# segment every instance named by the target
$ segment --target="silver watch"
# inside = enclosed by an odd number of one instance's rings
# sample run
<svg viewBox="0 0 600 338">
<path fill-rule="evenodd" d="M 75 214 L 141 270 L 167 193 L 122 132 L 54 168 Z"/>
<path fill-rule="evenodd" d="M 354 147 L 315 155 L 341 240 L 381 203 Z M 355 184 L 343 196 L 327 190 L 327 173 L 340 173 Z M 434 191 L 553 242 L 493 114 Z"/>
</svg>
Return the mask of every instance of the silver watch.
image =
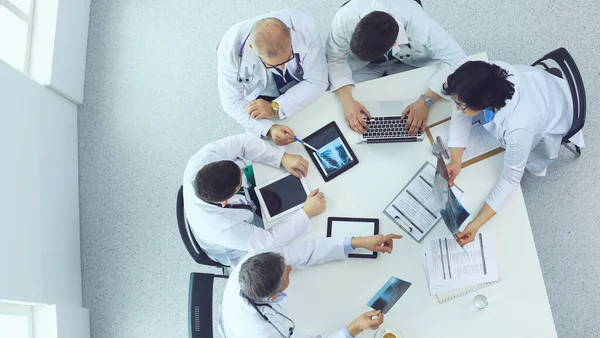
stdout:
<svg viewBox="0 0 600 338">
<path fill-rule="evenodd" d="M 431 107 L 434 103 L 433 99 L 423 94 L 420 97 L 425 103 L 427 107 Z"/>
</svg>

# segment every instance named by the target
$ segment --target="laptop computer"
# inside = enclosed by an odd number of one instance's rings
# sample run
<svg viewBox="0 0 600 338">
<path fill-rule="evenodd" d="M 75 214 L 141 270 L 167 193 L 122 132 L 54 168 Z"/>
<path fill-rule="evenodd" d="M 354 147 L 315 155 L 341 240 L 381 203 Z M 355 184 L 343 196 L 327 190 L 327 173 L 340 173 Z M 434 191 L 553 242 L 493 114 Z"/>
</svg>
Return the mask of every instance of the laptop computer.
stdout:
<svg viewBox="0 0 600 338">
<path fill-rule="evenodd" d="M 423 130 L 419 130 L 415 135 L 411 135 L 405 130 L 406 120 L 401 118 L 402 113 L 407 106 L 416 100 L 403 100 L 399 101 L 382 101 L 362 102 L 364 106 L 368 109 L 372 117 L 370 120 L 365 117 L 368 127 L 367 132 L 359 137 L 358 143 L 386 143 L 409 142 L 419 142 L 424 140 Z"/>
</svg>

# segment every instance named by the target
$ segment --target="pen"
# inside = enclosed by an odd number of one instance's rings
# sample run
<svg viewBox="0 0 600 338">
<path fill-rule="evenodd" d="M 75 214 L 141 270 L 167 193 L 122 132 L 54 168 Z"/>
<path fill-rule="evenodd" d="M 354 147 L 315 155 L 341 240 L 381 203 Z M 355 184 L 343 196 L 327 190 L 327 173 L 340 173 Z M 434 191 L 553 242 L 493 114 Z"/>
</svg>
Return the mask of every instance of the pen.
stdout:
<svg viewBox="0 0 600 338">
<path fill-rule="evenodd" d="M 294 137 L 294 140 L 302 144 L 312 150 L 316 152 L 318 152 L 318 150 L 312 146 L 306 143 L 300 139 L 296 137 Z"/>
</svg>

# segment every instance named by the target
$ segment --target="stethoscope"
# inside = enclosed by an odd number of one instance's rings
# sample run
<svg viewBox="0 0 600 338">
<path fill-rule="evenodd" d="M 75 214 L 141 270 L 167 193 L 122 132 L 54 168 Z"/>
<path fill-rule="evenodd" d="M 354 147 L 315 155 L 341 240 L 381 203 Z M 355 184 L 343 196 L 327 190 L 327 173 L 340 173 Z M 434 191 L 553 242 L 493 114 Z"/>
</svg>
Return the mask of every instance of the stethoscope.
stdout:
<svg viewBox="0 0 600 338">
<path fill-rule="evenodd" d="M 289 338 L 293 335 L 295 328 L 295 323 L 291 319 L 272 307 L 270 304 L 258 304 L 248 297 L 240 290 L 240 296 L 248 300 L 251 305 L 259 314 L 262 318 L 266 321 L 284 338 Z M 257 306 L 264 306 L 268 307 L 282 317 L 289 321 L 293 325 L 289 329 L 289 336 L 285 336 L 269 319 Z"/>
<path fill-rule="evenodd" d="M 244 40 L 239 50 L 238 55 L 237 79 L 238 82 L 244 84 L 244 85 L 252 82 L 254 78 L 256 64 L 253 65 L 251 74 L 248 74 L 247 67 L 246 68 L 246 75 L 242 77 L 240 74 L 243 55 L 245 45 L 250 35 L 250 32 Z M 294 53 L 294 58 L 296 62 L 297 72 L 301 75 L 304 73 L 303 68 L 300 62 L 300 56 L 298 53 Z"/>
</svg>

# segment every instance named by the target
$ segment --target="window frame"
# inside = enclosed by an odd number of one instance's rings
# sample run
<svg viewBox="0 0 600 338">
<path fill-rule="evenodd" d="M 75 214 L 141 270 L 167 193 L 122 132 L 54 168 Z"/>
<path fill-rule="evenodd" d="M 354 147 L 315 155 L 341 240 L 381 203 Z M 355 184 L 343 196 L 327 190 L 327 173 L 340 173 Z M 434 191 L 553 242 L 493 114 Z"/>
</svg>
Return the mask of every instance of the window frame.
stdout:
<svg viewBox="0 0 600 338">
<path fill-rule="evenodd" d="M 0 301 L 0 315 L 18 316 L 22 316 L 27 318 L 28 326 L 28 338 L 34 338 L 33 323 L 33 313 L 34 307 L 30 305 L 25 305 L 17 303 L 13 303 Z"/>
<path fill-rule="evenodd" d="M 9 0 L 0 0 L 0 7 L 5 7 L 12 13 L 25 22 L 27 26 L 27 37 L 25 55 L 23 74 L 29 75 L 30 68 L 31 54 L 32 35 L 33 29 L 33 19 L 35 8 L 35 0 L 29 0 L 30 5 L 29 8 L 29 13 L 25 13 L 15 5 Z"/>
</svg>

